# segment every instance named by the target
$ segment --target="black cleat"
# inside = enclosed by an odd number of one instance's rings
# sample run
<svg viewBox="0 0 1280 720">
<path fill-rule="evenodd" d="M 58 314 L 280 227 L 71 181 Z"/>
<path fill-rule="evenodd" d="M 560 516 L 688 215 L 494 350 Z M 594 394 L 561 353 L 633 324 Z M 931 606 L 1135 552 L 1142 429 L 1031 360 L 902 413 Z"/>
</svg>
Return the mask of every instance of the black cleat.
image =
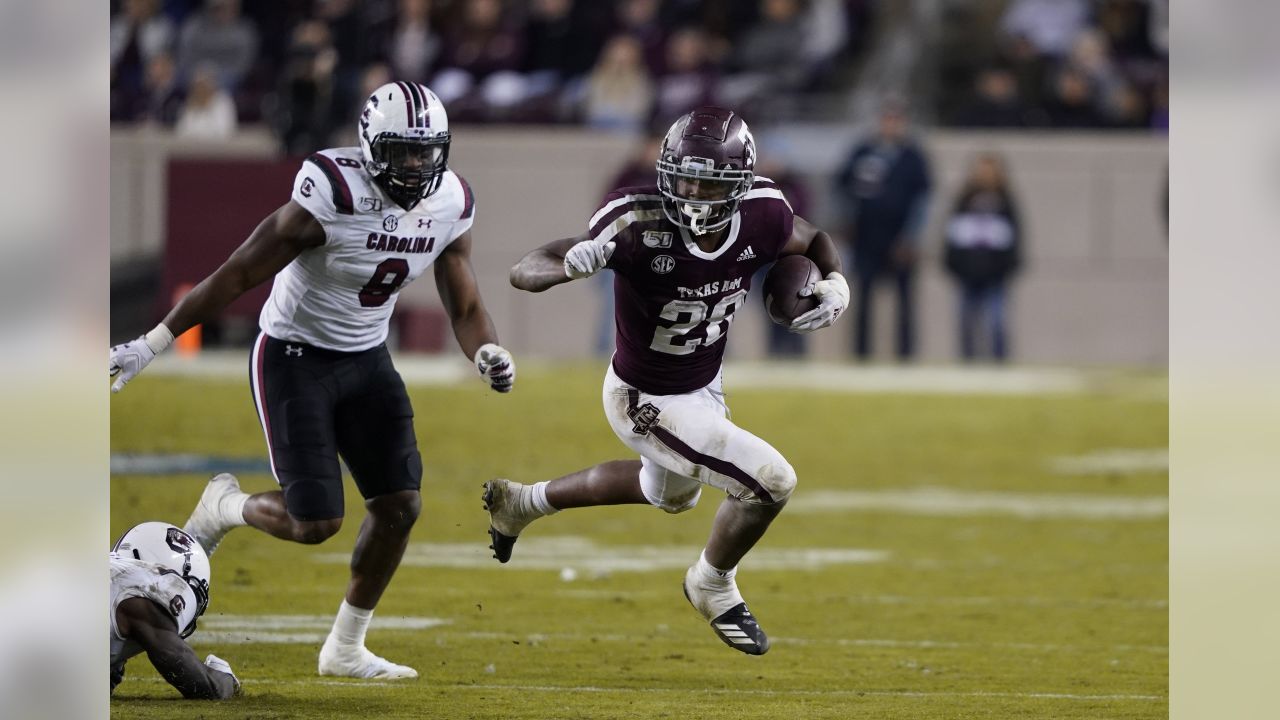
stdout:
<svg viewBox="0 0 1280 720">
<path fill-rule="evenodd" d="M 767 636 L 744 602 L 734 606 L 711 621 L 710 624 L 717 637 L 734 649 L 750 655 L 764 655 L 771 645 Z M 690 603 L 694 604 L 686 586 L 682 586 L 686 598 Z"/>
<path fill-rule="evenodd" d="M 514 545 L 518 537 L 506 536 L 491 527 L 487 530 L 491 538 L 491 543 L 488 547 L 493 551 L 493 557 L 501 563 L 507 563 L 511 557 Z"/>
<path fill-rule="evenodd" d="M 504 564 L 510 560 L 515 543 L 521 530 L 537 516 L 526 509 L 529 504 L 518 502 L 520 495 L 529 491 L 526 486 L 502 478 L 484 482 L 484 493 L 482 497 L 485 509 L 490 513 L 491 523 L 488 530 L 491 540 L 490 549 L 494 552 L 493 557 Z"/>
</svg>

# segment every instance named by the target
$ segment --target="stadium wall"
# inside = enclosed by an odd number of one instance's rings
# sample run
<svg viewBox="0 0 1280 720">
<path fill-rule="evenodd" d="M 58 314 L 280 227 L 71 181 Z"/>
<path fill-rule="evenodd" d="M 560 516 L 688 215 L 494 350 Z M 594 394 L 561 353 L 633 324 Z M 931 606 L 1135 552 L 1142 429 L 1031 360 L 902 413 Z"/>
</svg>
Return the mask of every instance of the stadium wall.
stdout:
<svg viewBox="0 0 1280 720">
<path fill-rule="evenodd" d="M 920 356 L 925 361 L 948 361 L 956 356 L 955 292 L 941 269 L 941 228 L 971 156 L 986 149 L 1006 155 L 1026 229 L 1025 268 L 1014 287 L 1010 309 L 1014 355 L 1021 362 L 1052 364 L 1164 365 L 1168 358 L 1168 260 L 1163 207 L 1167 170 L 1167 143 L 1162 136 L 933 132 L 924 139 L 933 160 L 935 182 L 919 291 Z M 477 195 L 474 261 L 479 281 L 504 342 L 515 351 L 546 357 L 580 357 L 592 353 L 604 283 L 574 283 L 535 297 L 515 292 L 506 282 L 508 268 L 527 250 L 545 241 L 581 233 L 608 181 L 634 148 L 630 139 L 572 129 L 499 129 L 466 127 L 456 134 L 451 166 L 469 180 Z M 241 242 L 265 209 L 285 202 L 296 160 L 277 158 L 273 139 L 264 132 L 242 133 L 229 143 L 193 144 L 148 130 L 120 130 L 111 135 L 112 264 L 168 253 L 165 286 L 181 281 L 172 266 L 205 273 Z M 836 229 L 829 180 L 856 136 L 857 128 L 818 126 L 762 134 L 762 153 L 782 156 L 809 181 L 816 223 Z M 742 359 L 764 356 L 766 322 L 756 300 L 737 319 L 729 356 Z M 818 357 L 837 358 L 847 354 L 853 325 L 845 318 L 834 330 L 812 337 L 812 353 Z M 429 315 L 439 304 L 430 277 L 424 277 L 405 291 L 399 305 Z M 893 305 L 887 286 L 877 299 L 877 355 L 889 357 Z M 225 215 L 225 238 L 194 230 L 184 215 L 202 206 Z M 207 161 L 213 182 L 195 181 Z M 234 181 L 238 162 L 244 162 L 240 181 Z"/>
</svg>

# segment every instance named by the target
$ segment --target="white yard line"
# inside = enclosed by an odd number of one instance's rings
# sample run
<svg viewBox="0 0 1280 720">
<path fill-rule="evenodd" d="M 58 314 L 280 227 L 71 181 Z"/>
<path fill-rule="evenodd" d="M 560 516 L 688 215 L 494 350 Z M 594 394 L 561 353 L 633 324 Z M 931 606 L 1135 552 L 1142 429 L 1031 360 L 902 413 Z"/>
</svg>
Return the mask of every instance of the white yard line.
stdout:
<svg viewBox="0 0 1280 720">
<path fill-rule="evenodd" d="M 1055 457 L 1050 460 L 1048 465 L 1052 472 L 1064 475 L 1129 475 L 1143 473 L 1167 473 L 1169 469 L 1169 452 L 1167 448 L 1136 449 L 1119 448 L 1099 451 L 1083 455 Z"/>
<path fill-rule="evenodd" d="M 855 689 L 813 690 L 701 688 L 621 687 L 550 685 L 435 683 L 428 680 L 424 682 L 431 690 L 466 690 L 568 693 L 620 693 L 712 695 L 782 697 L 864 697 L 943 698 L 995 698 L 1065 700 L 1092 702 L 1111 701 L 1167 701 L 1164 695 L 1132 694 L 1087 694 L 1044 692 L 936 691 L 911 691 Z M 388 687 L 417 688 L 420 684 L 410 681 L 389 682 L 379 681 L 344 681 L 315 679 L 295 680 L 241 678 L 244 685 L 249 692 L 256 686 L 332 686 L 356 689 L 371 688 L 383 689 Z M 164 679 L 155 677 L 135 678 L 125 677 L 124 683 L 164 683 Z"/>
<path fill-rule="evenodd" d="M 881 490 L 818 490 L 799 493 L 788 502 L 787 513 L 875 512 L 947 517 L 984 515 L 1004 515 L 1027 519 L 1052 519 L 1147 520 L 1168 517 L 1168 498 L 1164 496 L 1130 496 L 972 491 L 941 487 L 920 487 L 909 489 Z"/>
<path fill-rule="evenodd" d="M 220 613 L 203 616 L 192 642 L 220 645 L 259 644 L 319 644 L 323 642 L 333 623 L 333 616 L 317 615 L 241 615 Z M 442 618 L 388 615 L 375 617 L 370 627 L 371 630 L 423 630 L 450 624 L 451 620 Z"/>
<path fill-rule="evenodd" d="M 519 543 L 519 570 L 561 570 L 567 567 L 585 573 L 647 572 L 663 570 L 684 570 L 698 558 L 701 548 L 692 546 L 602 545 L 589 538 L 578 536 L 529 537 Z M 751 554 L 750 565 L 755 570 L 819 570 L 830 566 L 885 562 L 889 557 L 888 551 L 852 548 L 759 548 Z M 402 560 L 402 566 L 503 570 L 507 568 L 493 560 L 491 554 L 482 543 L 411 543 Z M 346 565 L 350 562 L 350 553 L 321 553 L 312 557 L 316 562 Z"/>
</svg>

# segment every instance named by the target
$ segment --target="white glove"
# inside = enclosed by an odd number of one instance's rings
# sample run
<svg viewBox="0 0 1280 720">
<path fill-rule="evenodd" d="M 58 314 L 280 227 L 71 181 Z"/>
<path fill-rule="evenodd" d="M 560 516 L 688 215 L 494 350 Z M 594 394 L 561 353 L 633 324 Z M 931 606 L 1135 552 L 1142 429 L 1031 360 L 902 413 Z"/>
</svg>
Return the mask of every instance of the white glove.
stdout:
<svg viewBox="0 0 1280 720">
<path fill-rule="evenodd" d="M 147 334 L 127 343 L 111 347 L 109 358 L 109 373 L 111 377 L 117 377 L 111 388 L 113 393 L 117 393 L 173 341 L 173 335 L 165 325 L 161 324 Z"/>
<path fill-rule="evenodd" d="M 474 360 L 477 368 L 484 380 L 497 392 L 506 393 L 511 391 L 515 377 L 515 366 L 512 357 L 508 351 L 494 343 L 487 343 L 477 350 Z"/>
<path fill-rule="evenodd" d="M 208 668 L 230 675 L 234 681 L 236 694 L 240 694 L 241 684 L 228 663 L 224 660 L 210 653 L 205 659 L 204 663 Z"/>
<path fill-rule="evenodd" d="M 799 333 L 808 333 L 832 325 L 848 305 L 850 296 L 849 284 L 840 273 L 832 272 L 823 280 L 815 283 L 812 289 L 801 290 L 801 297 L 812 295 L 819 299 L 819 306 L 795 318 L 790 325 L 790 330 Z"/>
<path fill-rule="evenodd" d="M 616 247 L 616 243 L 611 241 L 602 245 L 592 240 L 586 240 L 573 245 L 566 254 L 564 261 L 565 274 L 572 279 L 581 279 L 593 275 L 605 267 Z"/>
</svg>

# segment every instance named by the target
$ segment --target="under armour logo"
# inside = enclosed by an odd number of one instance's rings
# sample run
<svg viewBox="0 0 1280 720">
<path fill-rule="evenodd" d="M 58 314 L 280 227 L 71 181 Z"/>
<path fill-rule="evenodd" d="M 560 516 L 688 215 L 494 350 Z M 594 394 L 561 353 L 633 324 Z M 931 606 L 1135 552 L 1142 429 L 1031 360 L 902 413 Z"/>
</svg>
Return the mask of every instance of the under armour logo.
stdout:
<svg viewBox="0 0 1280 720">
<path fill-rule="evenodd" d="M 285 356 L 298 357 L 302 356 L 303 352 L 303 348 L 300 346 L 286 345 L 285 352 Z"/>
<path fill-rule="evenodd" d="M 417 228 L 430 228 L 432 223 L 432 218 L 420 218 L 417 221 L 418 223 Z"/>
</svg>

